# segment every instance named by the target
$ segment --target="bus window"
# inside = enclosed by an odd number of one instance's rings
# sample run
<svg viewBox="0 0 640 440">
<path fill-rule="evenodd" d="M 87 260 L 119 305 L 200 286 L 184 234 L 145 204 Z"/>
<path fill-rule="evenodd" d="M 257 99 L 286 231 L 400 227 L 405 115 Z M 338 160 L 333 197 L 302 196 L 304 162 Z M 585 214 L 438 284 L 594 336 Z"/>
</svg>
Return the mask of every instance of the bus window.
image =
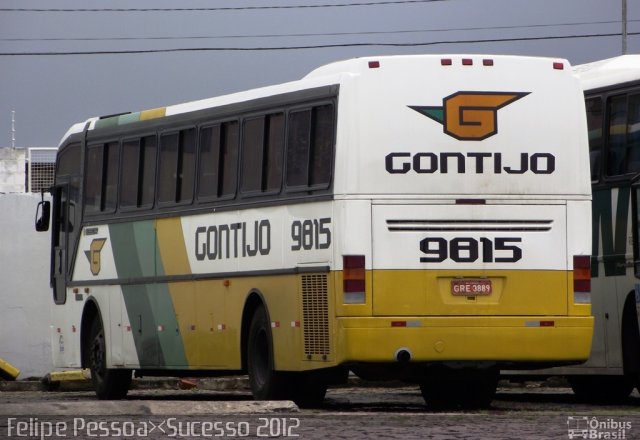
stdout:
<svg viewBox="0 0 640 440">
<path fill-rule="evenodd" d="M 223 124 L 223 131 L 221 135 L 221 140 L 220 144 L 222 148 L 220 152 L 220 172 L 218 193 L 219 197 L 231 197 L 236 193 L 237 179 L 238 147 L 239 145 L 239 125 L 236 121 Z"/>
<path fill-rule="evenodd" d="M 85 184 L 86 188 L 85 193 L 85 212 L 90 213 L 99 213 L 105 211 L 114 211 L 116 206 L 117 198 L 117 194 L 119 159 L 119 142 L 111 142 L 109 143 L 94 145 L 90 145 L 87 150 L 87 167 Z"/>
<path fill-rule="evenodd" d="M 123 157 L 122 164 L 123 168 L 121 186 L 120 205 L 124 207 L 148 207 L 152 206 L 154 197 L 155 187 L 156 153 L 156 140 L 155 136 L 149 136 L 144 138 L 125 141 L 122 146 L 122 153 Z"/>
<path fill-rule="evenodd" d="M 228 122 L 200 129 L 200 154 L 198 176 L 198 198 L 206 200 L 235 194 L 235 187 L 238 135 L 238 122 Z"/>
<path fill-rule="evenodd" d="M 103 183 L 103 198 L 102 211 L 115 211 L 117 200 L 118 169 L 119 163 L 119 146 L 118 142 L 113 142 L 105 144 L 104 167 L 103 175 L 105 176 Z"/>
<path fill-rule="evenodd" d="M 220 125 L 209 127 L 201 128 L 200 132 L 199 155 L 200 155 L 198 177 L 198 198 L 204 198 L 217 197 L 218 193 L 218 173 L 220 145 Z"/>
<path fill-rule="evenodd" d="M 159 191 L 159 202 L 163 203 L 174 202 L 190 202 L 193 198 L 193 191 L 195 172 L 196 134 L 195 129 L 187 129 L 179 132 L 161 136 L 158 193 Z"/>
<path fill-rule="evenodd" d="M 609 138 L 607 156 L 607 173 L 610 177 L 625 174 L 624 157 L 625 159 L 626 128 L 627 112 L 626 95 L 622 95 L 611 98 L 608 103 L 608 112 L 609 116 L 608 125 L 608 136 Z"/>
<path fill-rule="evenodd" d="M 628 167 L 627 172 L 632 173 L 630 172 L 636 173 L 640 172 L 640 95 L 630 95 L 628 99 L 628 114 L 626 140 L 627 144 L 627 161 Z"/>
<path fill-rule="evenodd" d="M 90 145 L 87 149 L 87 162 L 86 173 L 85 196 L 85 212 L 90 213 L 96 213 L 101 210 L 102 188 L 102 169 L 103 145 Z"/>
<path fill-rule="evenodd" d="M 280 190 L 282 174 L 282 157 L 284 146 L 284 114 L 278 113 L 248 120 L 244 122 L 243 145 L 242 187 L 243 192 L 272 192 Z"/>
<path fill-rule="evenodd" d="M 243 192 L 259 192 L 262 188 L 262 166 L 264 150 L 265 118 L 261 117 L 245 120 L 243 126 L 243 148 L 242 171 L 242 183 L 241 187 Z"/>
<path fill-rule="evenodd" d="M 599 97 L 587 99 L 585 102 L 587 118 L 588 131 L 590 155 L 591 169 L 591 177 L 592 181 L 596 181 L 599 179 L 602 159 L 602 126 L 603 122 L 602 99 Z"/>
<path fill-rule="evenodd" d="M 322 105 L 306 110 L 290 112 L 289 121 L 287 155 L 287 187 L 319 187 L 326 188 L 330 182 L 333 152 L 334 126 L 333 105 Z"/>
</svg>

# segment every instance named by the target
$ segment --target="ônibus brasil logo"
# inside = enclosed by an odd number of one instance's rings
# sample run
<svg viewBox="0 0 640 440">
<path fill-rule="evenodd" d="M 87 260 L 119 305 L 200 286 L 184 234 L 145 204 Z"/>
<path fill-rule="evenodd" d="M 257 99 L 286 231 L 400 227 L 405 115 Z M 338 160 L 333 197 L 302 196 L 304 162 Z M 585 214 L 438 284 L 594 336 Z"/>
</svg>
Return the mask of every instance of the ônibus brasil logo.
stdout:
<svg viewBox="0 0 640 440">
<path fill-rule="evenodd" d="M 444 133 L 459 140 L 471 140 L 480 141 L 495 135 L 498 131 L 497 114 L 498 110 L 512 103 L 529 94 L 531 92 L 496 92 L 460 91 L 443 98 L 443 106 L 408 106 L 412 109 L 443 125 Z"/>
</svg>

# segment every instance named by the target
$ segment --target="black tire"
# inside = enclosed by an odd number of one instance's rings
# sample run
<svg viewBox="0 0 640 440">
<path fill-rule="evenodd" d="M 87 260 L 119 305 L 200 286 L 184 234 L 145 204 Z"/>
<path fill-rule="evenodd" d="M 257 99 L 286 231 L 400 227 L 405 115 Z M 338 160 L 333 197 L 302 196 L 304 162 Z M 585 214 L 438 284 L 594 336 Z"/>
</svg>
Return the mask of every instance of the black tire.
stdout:
<svg viewBox="0 0 640 440">
<path fill-rule="evenodd" d="M 469 409 L 479 409 L 489 407 L 496 393 L 499 373 L 497 369 L 473 370 L 455 370 L 444 368 L 439 368 L 431 371 L 420 384 L 421 393 L 428 407 L 434 410 Z"/>
<path fill-rule="evenodd" d="M 318 408 L 322 406 L 324 401 L 328 386 L 326 380 L 320 375 L 313 372 L 308 372 L 304 373 L 292 373 L 290 379 L 289 386 L 292 393 L 289 393 L 290 399 L 294 401 L 300 408 Z"/>
<path fill-rule="evenodd" d="M 247 370 L 249 377 L 249 382 L 252 393 L 255 400 L 282 400 L 286 399 L 285 387 L 283 377 L 273 369 L 273 357 L 271 327 L 264 306 L 260 305 L 255 310 L 252 317 L 248 332 L 247 347 Z"/>
<path fill-rule="evenodd" d="M 98 398 L 104 400 L 115 400 L 124 398 L 127 394 L 132 381 L 132 374 L 131 370 L 111 369 L 106 369 L 106 345 L 103 326 L 99 317 L 96 317 L 91 324 L 90 334 L 85 349 L 85 353 L 87 353 L 88 365 L 91 371 L 91 378 L 95 392 Z"/>
<path fill-rule="evenodd" d="M 635 383 L 632 377 L 622 375 L 612 376 L 585 376 L 570 376 L 567 378 L 575 395 L 581 400 L 592 403 L 611 403 L 622 402 L 628 398 L 634 387 Z"/>
</svg>

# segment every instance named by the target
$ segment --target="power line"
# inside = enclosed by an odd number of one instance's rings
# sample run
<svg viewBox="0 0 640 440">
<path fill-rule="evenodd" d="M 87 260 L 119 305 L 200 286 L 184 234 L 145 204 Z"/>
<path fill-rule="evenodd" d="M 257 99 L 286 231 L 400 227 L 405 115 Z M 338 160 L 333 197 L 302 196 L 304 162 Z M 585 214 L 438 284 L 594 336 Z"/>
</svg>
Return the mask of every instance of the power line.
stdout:
<svg viewBox="0 0 640 440">
<path fill-rule="evenodd" d="M 621 33 L 603 33 L 601 34 L 587 34 L 556 36 L 503 38 L 474 40 L 458 40 L 408 43 L 351 43 L 271 47 L 205 47 L 158 49 L 130 50 L 73 51 L 59 52 L 0 52 L 0 56 L 52 56 L 75 55 L 104 55 L 137 54 L 215 51 L 273 51 L 353 47 L 370 47 L 374 46 L 385 47 L 416 47 L 446 44 L 470 44 L 504 42 L 532 41 L 589 38 L 612 37 L 619 37 Z M 632 36 L 640 35 L 640 32 L 627 33 Z"/>
<path fill-rule="evenodd" d="M 619 24 L 620 20 L 613 20 L 611 21 L 570 22 L 551 24 L 540 24 L 482 27 L 451 28 L 441 29 L 417 29 L 411 30 L 377 31 L 337 32 L 325 33 L 301 33 L 279 34 L 235 35 L 208 36 L 204 35 L 198 36 L 164 36 L 142 37 L 88 37 L 46 38 L 0 38 L 0 41 L 102 41 L 147 41 L 170 40 L 222 39 L 269 38 L 296 37 L 358 36 L 367 35 L 385 35 L 436 32 L 470 31 L 487 30 L 496 30 L 517 29 L 571 26 L 594 25 L 599 24 Z M 640 22 L 640 20 L 629 20 L 629 22 Z"/>
<path fill-rule="evenodd" d="M 301 9 L 347 7 L 357 7 L 387 5 L 404 4 L 426 3 L 450 1 L 451 0 L 397 0 L 395 1 L 367 2 L 349 3 L 342 4 L 338 3 L 333 3 L 314 5 L 277 5 L 232 7 L 170 8 L 0 8 L 0 12 L 180 12 L 203 11 L 234 11 L 257 10 L 290 9 Z"/>
</svg>

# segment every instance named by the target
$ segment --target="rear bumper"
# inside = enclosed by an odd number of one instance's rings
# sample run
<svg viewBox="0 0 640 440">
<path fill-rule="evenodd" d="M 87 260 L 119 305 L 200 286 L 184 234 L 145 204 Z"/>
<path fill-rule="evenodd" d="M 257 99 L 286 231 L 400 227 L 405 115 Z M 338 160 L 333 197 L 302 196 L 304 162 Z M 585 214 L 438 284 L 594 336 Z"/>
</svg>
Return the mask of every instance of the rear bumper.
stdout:
<svg viewBox="0 0 640 440">
<path fill-rule="evenodd" d="M 402 317 L 350 317 L 337 319 L 338 363 L 361 362 L 396 362 L 399 350 L 409 351 L 412 362 L 485 361 L 512 363 L 539 363 L 560 365 L 584 361 L 589 357 L 593 330 L 593 318 L 589 316 L 565 317 L 532 316 L 527 317 Z"/>
</svg>

